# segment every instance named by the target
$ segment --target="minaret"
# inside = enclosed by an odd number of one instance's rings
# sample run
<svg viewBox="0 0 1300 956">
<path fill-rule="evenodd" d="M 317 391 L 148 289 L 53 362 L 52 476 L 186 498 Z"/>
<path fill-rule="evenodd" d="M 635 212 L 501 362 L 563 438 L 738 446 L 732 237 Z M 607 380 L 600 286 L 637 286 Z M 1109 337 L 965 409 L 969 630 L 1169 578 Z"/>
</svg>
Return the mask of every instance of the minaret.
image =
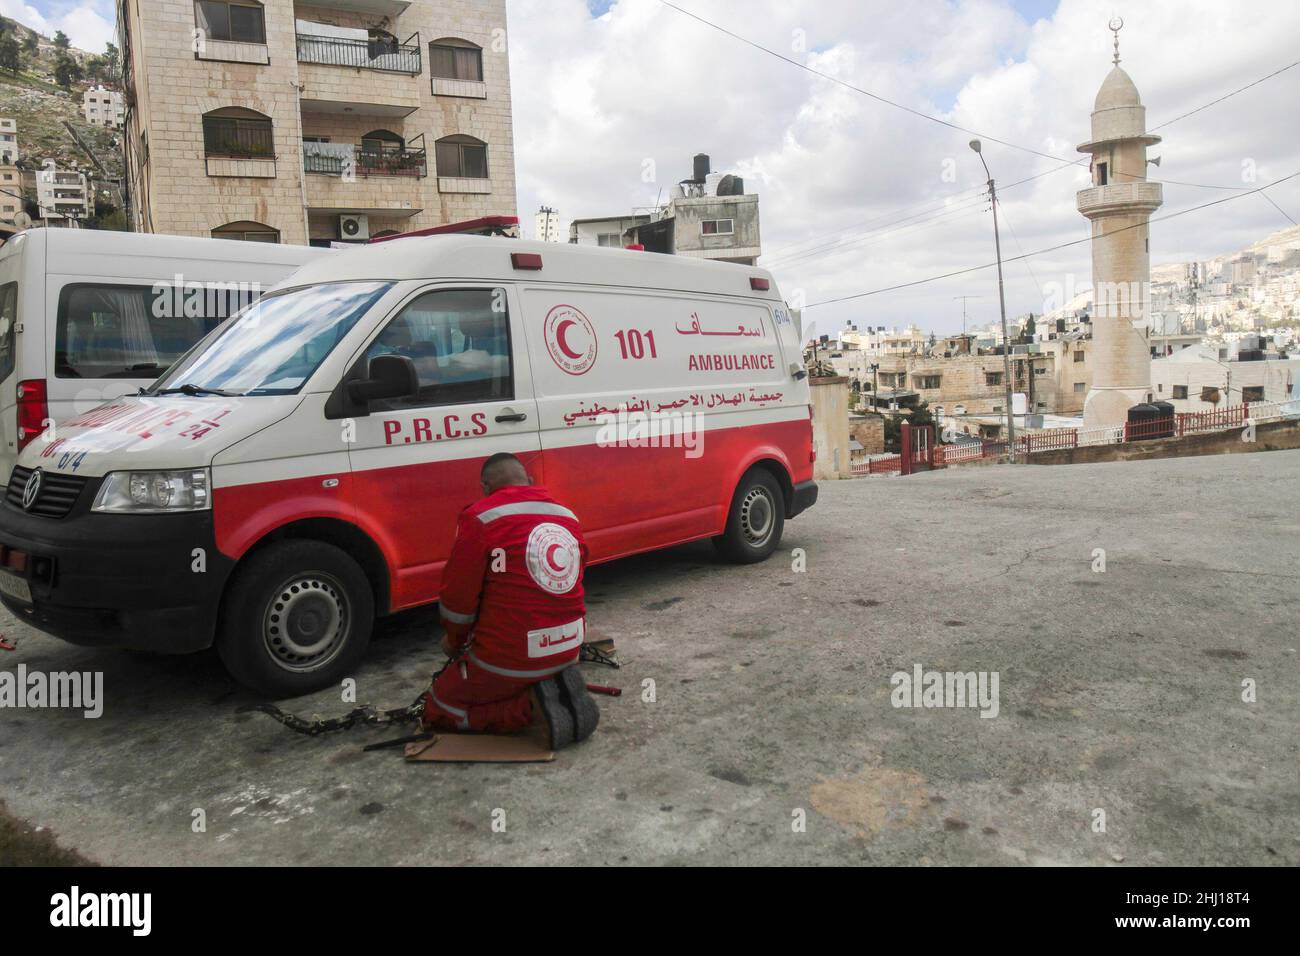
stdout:
<svg viewBox="0 0 1300 956">
<path fill-rule="evenodd" d="M 1091 154 L 1092 186 L 1077 193 L 1077 210 L 1092 222 L 1093 324 L 1093 380 L 1084 405 L 1085 428 L 1125 423 L 1129 407 L 1150 400 L 1150 360 L 1147 310 L 1150 285 L 1149 217 L 1162 203 L 1162 184 L 1146 181 L 1147 148 L 1159 142 L 1161 137 L 1146 132 L 1145 109 L 1132 79 L 1120 66 L 1118 34 L 1124 22 L 1116 18 L 1109 25 L 1115 36 L 1114 66 L 1098 91 L 1091 117 L 1092 140 L 1079 146 L 1078 151 Z"/>
</svg>

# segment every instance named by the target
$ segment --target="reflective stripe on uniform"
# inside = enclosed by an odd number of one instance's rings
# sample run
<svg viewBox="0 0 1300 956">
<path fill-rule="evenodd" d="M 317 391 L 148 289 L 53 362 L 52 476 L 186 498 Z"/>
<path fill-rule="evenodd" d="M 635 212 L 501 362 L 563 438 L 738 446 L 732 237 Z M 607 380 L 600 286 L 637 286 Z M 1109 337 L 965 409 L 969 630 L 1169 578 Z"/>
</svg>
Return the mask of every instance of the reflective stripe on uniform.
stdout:
<svg viewBox="0 0 1300 956">
<path fill-rule="evenodd" d="M 534 670 L 517 670 L 504 668 L 489 664 L 483 661 L 470 651 L 467 656 L 469 660 L 479 667 L 491 673 L 501 676 L 527 680 L 534 679 L 540 679 L 557 673 L 573 665 L 573 661 L 551 667 Z"/>
<path fill-rule="evenodd" d="M 577 521 L 576 517 L 572 511 L 558 504 L 537 501 L 509 503 L 486 510 L 477 515 L 478 520 L 485 524 L 502 517 L 521 515 L 543 515 L 565 517 Z"/>
<path fill-rule="evenodd" d="M 430 694 L 432 701 L 435 705 L 458 719 L 460 729 L 469 729 L 468 711 L 453 707 L 440 700 L 436 694 L 431 691 Z"/>
<path fill-rule="evenodd" d="M 469 624 L 474 622 L 477 617 L 477 613 L 466 614 L 462 614 L 452 611 L 443 604 L 440 608 L 440 615 L 447 620 L 459 624 Z"/>
</svg>

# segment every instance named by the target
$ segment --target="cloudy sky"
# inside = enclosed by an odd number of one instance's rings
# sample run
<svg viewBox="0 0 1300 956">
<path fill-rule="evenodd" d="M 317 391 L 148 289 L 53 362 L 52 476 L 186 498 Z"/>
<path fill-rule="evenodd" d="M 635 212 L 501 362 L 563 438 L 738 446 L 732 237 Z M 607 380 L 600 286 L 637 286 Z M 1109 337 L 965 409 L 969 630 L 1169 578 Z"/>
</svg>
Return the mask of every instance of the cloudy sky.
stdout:
<svg viewBox="0 0 1300 956">
<path fill-rule="evenodd" d="M 508 0 L 519 210 L 527 232 L 540 204 L 556 207 L 564 219 L 624 213 L 653 204 L 689 172 L 693 153 L 709 153 L 715 170 L 738 172 L 759 196 L 765 259 L 789 299 L 816 303 L 992 262 L 992 221 L 979 193 L 985 174 L 964 133 L 890 106 L 746 45 L 655 0 Z M 1087 237 L 1087 224 L 1074 209 L 1074 193 L 1086 183 L 1086 168 L 1063 168 L 1014 187 L 1010 184 L 1079 158 L 1073 147 L 1088 138 L 1092 99 L 1111 65 L 1110 17 L 1125 16 L 1120 55 L 1148 105 L 1148 126 L 1162 125 L 1157 176 L 1166 182 L 1162 216 L 1300 172 L 1300 138 L 1293 119 L 1300 96 L 1300 66 L 1185 119 L 1175 119 L 1298 59 L 1300 4 L 1287 0 L 1141 0 L 672 0 L 676 5 L 790 59 L 917 111 L 984 135 L 986 160 L 1002 186 L 1003 252 L 1008 257 Z M 996 273 L 988 269 L 950 279 L 807 309 L 804 322 L 831 333 L 850 320 L 862 325 L 912 323 L 941 332 L 960 329 L 962 294 L 975 324 L 997 316 Z M 1210 257 L 1242 247 L 1300 219 L 1299 177 L 1268 191 L 1283 213 L 1258 194 L 1152 225 L 1152 255 L 1155 263 Z M 1044 301 L 1090 279 L 1089 247 L 1081 245 L 1006 265 L 1009 314 L 1043 311 Z M 0 0 L 0 11 L 47 32 L 62 28 L 79 47 L 98 51 L 112 35 L 112 0 Z"/>
</svg>

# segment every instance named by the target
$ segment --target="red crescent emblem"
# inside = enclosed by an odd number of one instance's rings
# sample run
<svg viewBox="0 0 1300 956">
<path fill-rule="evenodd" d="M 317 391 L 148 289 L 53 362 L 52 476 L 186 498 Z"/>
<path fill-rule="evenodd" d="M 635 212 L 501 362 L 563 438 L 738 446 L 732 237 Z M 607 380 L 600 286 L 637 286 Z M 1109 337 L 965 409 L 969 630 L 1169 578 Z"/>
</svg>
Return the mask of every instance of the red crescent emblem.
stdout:
<svg viewBox="0 0 1300 956">
<path fill-rule="evenodd" d="M 546 559 L 549 566 L 557 573 L 563 573 L 567 567 L 567 563 L 563 564 L 557 562 L 555 558 L 555 552 L 564 550 L 563 544 L 553 544 L 546 550 Z"/>
<path fill-rule="evenodd" d="M 582 353 L 573 351 L 569 346 L 566 339 L 566 331 L 568 327 L 577 324 L 572 319 L 566 319 L 557 325 L 555 334 L 557 345 L 566 356 L 574 360 L 582 359 Z"/>
</svg>

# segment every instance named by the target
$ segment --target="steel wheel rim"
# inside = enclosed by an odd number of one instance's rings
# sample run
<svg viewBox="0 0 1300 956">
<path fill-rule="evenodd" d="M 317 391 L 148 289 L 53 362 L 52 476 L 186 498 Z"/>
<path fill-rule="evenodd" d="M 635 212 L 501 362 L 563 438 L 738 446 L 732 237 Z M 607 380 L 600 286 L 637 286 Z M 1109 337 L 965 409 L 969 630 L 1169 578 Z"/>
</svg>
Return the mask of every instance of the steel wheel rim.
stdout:
<svg viewBox="0 0 1300 956">
<path fill-rule="evenodd" d="M 762 547 L 771 536 L 775 522 L 775 509 L 771 496 L 765 488 L 755 487 L 748 491 L 741 503 L 740 516 L 741 529 L 747 542 L 754 547 Z"/>
<path fill-rule="evenodd" d="M 304 672 L 319 669 L 337 657 L 350 634 L 351 605 L 338 578 L 323 571 L 298 572 L 284 581 L 269 601 L 263 619 L 262 633 L 264 645 L 270 657 L 281 669 L 292 672 Z"/>
</svg>

